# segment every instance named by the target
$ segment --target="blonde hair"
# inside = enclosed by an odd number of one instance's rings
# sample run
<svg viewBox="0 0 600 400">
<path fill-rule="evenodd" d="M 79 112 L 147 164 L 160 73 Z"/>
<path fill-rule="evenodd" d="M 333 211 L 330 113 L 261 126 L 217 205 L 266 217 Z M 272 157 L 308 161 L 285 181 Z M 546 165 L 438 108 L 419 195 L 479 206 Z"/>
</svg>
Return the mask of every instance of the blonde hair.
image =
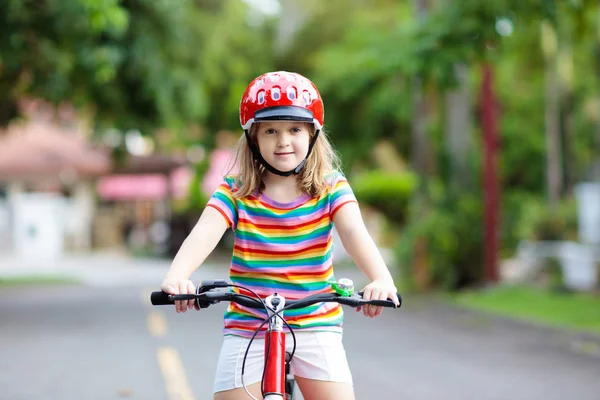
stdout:
<svg viewBox="0 0 600 400">
<path fill-rule="evenodd" d="M 309 156 L 300 174 L 296 175 L 297 185 L 299 190 L 313 197 L 319 196 L 327 189 L 326 176 L 341 169 L 341 163 L 339 157 L 330 142 L 325 131 L 321 130 Z M 255 159 L 244 135 L 241 135 L 235 147 L 234 158 L 230 165 L 228 176 L 237 166 L 239 171 L 234 177 L 238 190 L 233 193 L 235 198 L 242 198 L 257 192 L 261 193 L 264 189 L 263 175 L 265 170 L 264 166 L 259 161 Z M 256 134 L 260 124 L 253 124 L 249 132 L 250 139 L 255 147 L 258 148 Z M 310 141 L 312 141 L 316 132 L 314 124 L 306 123 L 310 133 Z"/>
</svg>

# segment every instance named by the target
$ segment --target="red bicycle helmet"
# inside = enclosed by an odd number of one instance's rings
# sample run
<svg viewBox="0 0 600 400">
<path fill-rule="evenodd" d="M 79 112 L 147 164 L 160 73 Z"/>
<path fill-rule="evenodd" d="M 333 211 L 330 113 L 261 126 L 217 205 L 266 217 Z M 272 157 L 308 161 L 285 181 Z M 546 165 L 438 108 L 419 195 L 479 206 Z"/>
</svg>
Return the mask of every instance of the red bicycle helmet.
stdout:
<svg viewBox="0 0 600 400">
<path fill-rule="evenodd" d="M 317 130 L 322 129 L 324 121 L 324 112 L 323 101 L 317 88 L 309 79 L 297 73 L 282 71 L 265 73 L 257 77 L 249 84 L 244 93 L 241 100 L 239 113 L 241 126 L 245 130 L 249 130 L 253 123 L 278 120 L 287 120 L 313 122 Z"/>
</svg>

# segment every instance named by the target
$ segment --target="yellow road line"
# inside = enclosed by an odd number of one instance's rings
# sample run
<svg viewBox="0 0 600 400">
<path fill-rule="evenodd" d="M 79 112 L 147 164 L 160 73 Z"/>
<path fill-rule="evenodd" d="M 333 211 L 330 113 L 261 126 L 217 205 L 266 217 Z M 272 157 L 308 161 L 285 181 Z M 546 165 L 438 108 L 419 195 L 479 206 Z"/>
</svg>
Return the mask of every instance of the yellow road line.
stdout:
<svg viewBox="0 0 600 400">
<path fill-rule="evenodd" d="M 169 400 L 194 400 L 194 397 L 188 384 L 184 369 L 177 351 L 173 348 L 169 347 L 163 347 L 158 349 L 157 355 L 159 364 L 165 381 L 166 389 Z"/>
<path fill-rule="evenodd" d="M 150 332 L 153 336 L 158 337 L 162 337 L 166 334 L 167 330 L 167 326 L 165 317 L 164 317 L 163 313 L 157 310 L 153 310 L 148 313 L 147 319 L 147 325 Z"/>
</svg>

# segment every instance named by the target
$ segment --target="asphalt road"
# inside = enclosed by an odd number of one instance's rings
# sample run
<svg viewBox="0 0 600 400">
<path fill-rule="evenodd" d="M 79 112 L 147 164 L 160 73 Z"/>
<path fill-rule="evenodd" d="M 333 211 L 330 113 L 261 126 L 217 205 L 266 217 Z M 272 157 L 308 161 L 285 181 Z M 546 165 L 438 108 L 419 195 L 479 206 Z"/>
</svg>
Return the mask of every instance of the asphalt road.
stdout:
<svg viewBox="0 0 600 400">
<path fill-rule="evenodd" d="M 36 286 L 0 287 L 0 400 L 161 399 L 174 400 L 211 399 L 213 373 L 220 345 L 223 304 L 199 312 L 175 313 L 171 308 L 150 306 L 148 299 L 151 287 L 136 285 L 113 287 L 108 286 L 67 285 L 63 286 Z M 377 319 L 368 319 L 350 309 L 346 314 L 344 339 L 355 382 L 357 399 L 458 400 L 531 400 L 600 399 L 600 339 L 553 331 L 450 309 L 407 299 L 402 310 L 390 310 Z"/>
</svg>

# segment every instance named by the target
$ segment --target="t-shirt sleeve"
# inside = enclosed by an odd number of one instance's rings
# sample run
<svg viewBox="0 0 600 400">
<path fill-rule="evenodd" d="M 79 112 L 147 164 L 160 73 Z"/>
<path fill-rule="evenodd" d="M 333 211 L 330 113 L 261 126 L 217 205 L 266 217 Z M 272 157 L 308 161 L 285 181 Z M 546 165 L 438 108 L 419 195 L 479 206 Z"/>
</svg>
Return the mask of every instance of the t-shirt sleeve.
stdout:
<svg viewBox="0 0 600 400">
<path fill-rule="evenodd" d="M 354 203 L 358 203 L 356 198 L 350 185 L 344 175 L 338 173 L 333 177 L 331 185 L 330 210 L 330 214 L 332 221 L 335 214 L 343 205 L 354 202 Z"/>
<path fill-rule="evenodd" d="M 237 223 L 238 215 L 237 211 L 236 200 L 233 196 L 233 189 L 234 185 L 233 180 L 229 178 L 226 178 L 217 188 L 207 203 L 207 207 L 212 207 L 219 211 L 227 221 L 229 227 L 235 230 Z"/>
</svg>

